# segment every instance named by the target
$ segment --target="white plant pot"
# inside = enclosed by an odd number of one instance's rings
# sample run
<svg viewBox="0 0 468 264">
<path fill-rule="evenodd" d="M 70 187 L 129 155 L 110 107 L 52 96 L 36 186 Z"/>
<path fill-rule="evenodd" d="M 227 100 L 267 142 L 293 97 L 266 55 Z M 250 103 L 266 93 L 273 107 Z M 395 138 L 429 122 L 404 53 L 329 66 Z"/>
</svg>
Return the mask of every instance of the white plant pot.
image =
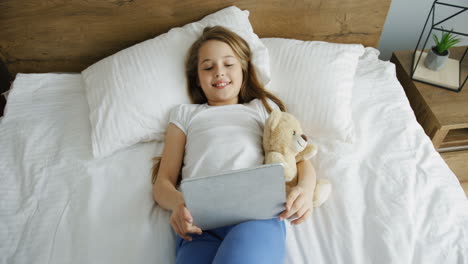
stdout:
<svg viewBox="0 0 468 264">
<path fill-rule="evenodd" d="M 447 54 L 443 56 L 436 54 L 433 50 L 434 47 L 430 49 L 425 59 L 424 64 L 427 68 L 431 70 L 436 71 L 440 70 L 445 64 L 450 54 L 450 53 L 447 49 Z"/>
</svg>

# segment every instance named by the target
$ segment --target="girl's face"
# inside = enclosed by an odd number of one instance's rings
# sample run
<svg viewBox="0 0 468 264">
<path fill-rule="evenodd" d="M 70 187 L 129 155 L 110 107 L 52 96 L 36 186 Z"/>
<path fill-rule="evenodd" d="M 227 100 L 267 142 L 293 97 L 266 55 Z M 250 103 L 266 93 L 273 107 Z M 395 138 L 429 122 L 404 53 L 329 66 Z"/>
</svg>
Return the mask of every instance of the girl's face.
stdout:
<svg viewBox="0 0 468 264">
<path fill-rule="evenodd" d="M 234 52 L 229 45 L 223 42 L 214 40 L 207 41 L 200 47 L 198 57 L 198 74 L 199 84 L 208 100 L 208 104 L 215 106 L 233 104 L 238 104 L 238 97 L 242 83 L 243 75 L 240 61 L 236 56 Z"/>
</svg>

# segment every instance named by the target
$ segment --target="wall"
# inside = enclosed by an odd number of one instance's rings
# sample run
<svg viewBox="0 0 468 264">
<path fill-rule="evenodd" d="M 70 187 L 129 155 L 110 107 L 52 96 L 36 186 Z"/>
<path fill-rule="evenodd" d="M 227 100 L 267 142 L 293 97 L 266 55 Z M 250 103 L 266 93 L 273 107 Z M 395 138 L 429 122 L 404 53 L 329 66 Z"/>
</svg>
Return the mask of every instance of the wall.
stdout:
<svg viewBox="0 0 468 264">
<path fill-rule="evenodd" d="M 433 4 L 433 0 L 392 0 L 392 1 L 383 30 L 378 48 L 381 52 L 380 59 L 385 60 L 389 60 L 393 51 L 400 50 L 414 50 L 415 48 L 427 17 Z M 445 29 L 452 29 L 468 33 L 468 10 L 443 24 Z M 441 7 L 439 4 L 436 9 L 436 21 L 442 17 L 452 14 L 460 10 L 447 7 Z M 456 4 L 464 6 L 468 6 L 468 0 L 445 0 L 446 3 Z M 468 38 L 461 36 L 464 40 L 458 45 L 468 45 Z M 432 45 L 432 36 L 429 43 Z M 441 33 L 436 31 L 439 37 Z M 419 44 L 421 48 L 423 43 Z M 429 27 L 431 22 L 429 21 Z"/>
</svg>

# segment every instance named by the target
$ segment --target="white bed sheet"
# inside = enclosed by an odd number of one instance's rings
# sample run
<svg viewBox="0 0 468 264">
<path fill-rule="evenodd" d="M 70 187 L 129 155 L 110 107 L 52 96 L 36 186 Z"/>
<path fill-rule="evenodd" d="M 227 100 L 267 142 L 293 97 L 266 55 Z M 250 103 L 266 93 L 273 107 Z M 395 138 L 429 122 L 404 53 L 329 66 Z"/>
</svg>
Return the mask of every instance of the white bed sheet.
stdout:
<svg viewBox="0 0 468 264">
<path fill-rule="evenodd" d="M 154 142 L 138 144 L 98 161 L 92 158 L 88 112 L 81 75 L 77 74 L 19 74 L 16 79 L 8 99 L 6 113 L 0 125 L 0 263 L 174 263 L 175 239 L 169 224 L 169 213 L 155 206 L 152 199 L 150 179 L 151 157 L 161 153 L 162 145 Z M 329 201 L 315 211 L 307 222 L 298 226 L 287 226 L 287 263 L 468 263 L 468 202 L 458 181 L 431 144 L 416 121 L 402 89 L 396 79 L 394 67 L 391 63 L 378 61 L 376 49 L 368 48 L 360 62 L 353 94 L 353 116 L 356 127 L 356 142 L 352 145 L 315 139 L 320 151 L 313 160 L 318 176 L 330 179 L 334 188 Z"/>
</svg>

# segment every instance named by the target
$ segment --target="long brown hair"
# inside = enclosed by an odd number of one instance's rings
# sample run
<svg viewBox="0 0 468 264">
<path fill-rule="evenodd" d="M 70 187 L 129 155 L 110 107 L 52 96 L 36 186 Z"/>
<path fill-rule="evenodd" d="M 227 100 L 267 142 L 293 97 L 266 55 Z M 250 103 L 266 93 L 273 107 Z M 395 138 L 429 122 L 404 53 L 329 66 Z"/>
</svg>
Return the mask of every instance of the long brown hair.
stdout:
<svg viewBox="0 0 468 264">
<path fill-rule="evenodd" d="M 206 41 L 215 40 L 223 42 L 229 45 L 240 61 L 243 75 L 243 79 L 239 94 L 238 103 L 244 103 L 249 102 L 256 98 L 260 99 L 268 112 L 271 112 L 271 108 L 268 104 L 266 99 L 268 98 L 277 104 L 282 111 L 286 111 L 286 108 L 283 102 L 273 94 L 267 91 L 258 79 L 254 68 L 251 62 L 252 54 L 249 45 L 245 40 L 235 33 L 221 26 L 205 27 L 203 33 L 198 40 L 193 43 L 187 55 L 186 64 L 186 73 L 188 81 L 188 90 L 192 103 L 199 104 L 207 103 L 207 99 L 202 89 L 198 83 L 198 54 L 201 47 Z"/>
</svg>

